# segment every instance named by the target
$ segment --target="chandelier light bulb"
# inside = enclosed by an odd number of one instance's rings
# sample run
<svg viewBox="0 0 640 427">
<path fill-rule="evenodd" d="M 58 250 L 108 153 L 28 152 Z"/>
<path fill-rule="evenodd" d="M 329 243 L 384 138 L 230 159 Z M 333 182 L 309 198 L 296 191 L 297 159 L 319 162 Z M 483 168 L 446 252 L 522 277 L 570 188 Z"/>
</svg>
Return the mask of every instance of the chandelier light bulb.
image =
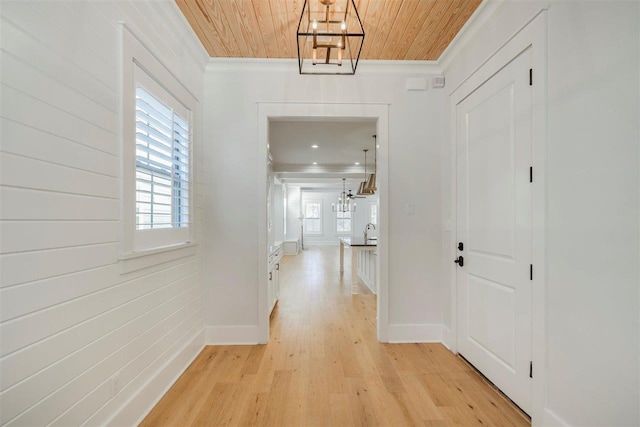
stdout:
<svg viewBox="0 0 640 427">
<path fill-rule="evenodd" d="M 346 30 L 346 22 L 344 21 L 342 21 L 341 26 L 341 30 L 344 31 Z"/>
<path fill-rule="evenodd" d="M 312 22 L 312 28 L 313 30 L 317 30 L 318 24 L 317 20 L 314 19 Z"/>
</svg>

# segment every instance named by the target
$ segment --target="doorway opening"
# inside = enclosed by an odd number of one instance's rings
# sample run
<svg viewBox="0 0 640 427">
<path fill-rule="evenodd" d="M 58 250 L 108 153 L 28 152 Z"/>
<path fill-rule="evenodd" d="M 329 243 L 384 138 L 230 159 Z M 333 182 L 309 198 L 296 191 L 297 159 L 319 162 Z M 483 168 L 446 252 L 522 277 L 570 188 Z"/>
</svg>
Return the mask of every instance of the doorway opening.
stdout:
<svg viewBox="0 0 640 427">
<path fill-rule="evenodd" d="M 388 304 L 387 197 L 388 105 L 320 104 L 283 104 L 261 103 L 259 107 L 259 205 L 261 222 L 259 226 L 259 255 L 258 324 L 261 344 L 269 341 L 269 317 L 277 295 L 273 281 L 274 274 L 279 274 L 279 263 L 272 262 L 274 253 L 295 253 L 309 248 L 333 247 L 336 251 L 341 241 L 351 243 L 351 239 L 364 238 L 364 229 L 368 227 L 369 238 L 375 242 L 376 264 L 366 263 L 354 257 L 353 269 L 360 267 L 363 279 L 367 270 L 375 280 L 365 284 L 377 294 L 377 337 L 380 342 L 387 342 Z M 376 190 L 374 194 L 358 195 L 360 184 L 364 179 L 364 149 L 368 149 L 367 164 L 367 179 L 376 164 Z M 339 209 L 339 197 L 344 200 L 350 189 L 349 203 L 356 206 L 355 211 Z M 377 160 L 370 155 L 377 149 Z M 336 274 L 340 274 L 337 266 L 340 261 L 336 258 Z M 372 217 L 376 224 L 371 226 Z"/>
</svg>

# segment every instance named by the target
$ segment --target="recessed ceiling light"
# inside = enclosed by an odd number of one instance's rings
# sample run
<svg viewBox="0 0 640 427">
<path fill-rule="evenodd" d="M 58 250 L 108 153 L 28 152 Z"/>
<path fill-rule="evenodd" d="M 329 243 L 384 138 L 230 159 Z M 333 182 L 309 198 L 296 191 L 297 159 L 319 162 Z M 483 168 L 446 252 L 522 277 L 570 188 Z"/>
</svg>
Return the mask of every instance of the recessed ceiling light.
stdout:
<svg viewBox="0 0 640 427">
<path fill-rule="evenodd" d="M 355 162 L 354 165 L 360 165 L 360 162 Z"/>
<path fill-rule="evenodd" d="M 313 144 L 311 147 L 311 148 L 316 149 L 319 147 L 317 144 Z"/>
<path fill-rule="evenodd" d="M 313 165 L 317 165 L 318 163 L 317 162 L 313 162 Z"/>
</svg>

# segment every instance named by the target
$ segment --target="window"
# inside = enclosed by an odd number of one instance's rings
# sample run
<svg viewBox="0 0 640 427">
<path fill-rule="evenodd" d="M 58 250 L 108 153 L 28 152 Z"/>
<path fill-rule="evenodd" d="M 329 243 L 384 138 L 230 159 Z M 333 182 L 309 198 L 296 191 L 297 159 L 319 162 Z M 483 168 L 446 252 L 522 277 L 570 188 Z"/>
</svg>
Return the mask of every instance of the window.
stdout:
<svg viewBox="0 0 640 427">
<path fill-rule="evenodd" d="M 322 200 L 305 200 L 303 208 L 304 208 L 304 234 L 315 234 L 317 235 L 322 234 Z"/>
<path fill-rule="evenodd" d="M 342 212 L 338 211 L 336 214 L 336 234 L 351 234 L 352 229 L 351 224 L 352 226 L 352 212 L 348 211 L 346 212 Z"/>
<path fill-rule="evenodd" d="M 170 106 L 166 105 L 139 84 L 136 84 L 136 109 L 135 113 L 136 133 L 136 230 L 148 230 L 166 228 L 180 228 L 189 226 L 189 158 L 190 144 L 189 121 L 179 116 Z"/>
<path fill-rule="evenodd" d="M 285 183 L 282 187 L 283 189 L 283 224 L 284 228 L 283 230 L 283 234 L 286 239 L 287 231 L 287 212 L 288 208 L 287 197 L 287 187 Z"/>
<path fill-rule="evenodd" d="M 122 227 L 121 260 L 161 251 L 176 249 L 192 241 L 193 205 L 193 145 L 194 113 L 198 108 L 198 101 L 180 81 L 127 28 L 122 26 L 122 75 L 122 166 L 121 209 Z"/>
<path fill-rule="evenodd" d="M 369 222 L 375 225 L 377 225 L 377 203 L 374 202 L 369 204 Z"/>
</svg>

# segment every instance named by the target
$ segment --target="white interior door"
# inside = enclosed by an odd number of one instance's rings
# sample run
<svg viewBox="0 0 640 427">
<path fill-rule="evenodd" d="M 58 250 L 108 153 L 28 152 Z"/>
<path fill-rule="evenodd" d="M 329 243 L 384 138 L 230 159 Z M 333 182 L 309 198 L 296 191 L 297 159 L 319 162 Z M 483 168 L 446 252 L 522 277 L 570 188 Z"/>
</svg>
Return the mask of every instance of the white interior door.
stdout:
<svg viewBox="0 0 640 427">
<path fill-rule="evenodd" d="M 457 321 L 458 351 L 462 355 L 525 411 L 529 411 L 531 403 L 530 363 L 531 359 L 531 288 L 530 275 L 531 253 L 531 192 L 530 185 L 531 145 L 531 88 L 529 81 L 529 70 L 531 66 L 531 53 L 529 48 L 495 71 L 490 78 L 472 91 L 456 105 L 457 183 L 457 235 L 464 248 L 457 253 L 464 258 L 464 266 L 457 266 Z"/>
</svg>

